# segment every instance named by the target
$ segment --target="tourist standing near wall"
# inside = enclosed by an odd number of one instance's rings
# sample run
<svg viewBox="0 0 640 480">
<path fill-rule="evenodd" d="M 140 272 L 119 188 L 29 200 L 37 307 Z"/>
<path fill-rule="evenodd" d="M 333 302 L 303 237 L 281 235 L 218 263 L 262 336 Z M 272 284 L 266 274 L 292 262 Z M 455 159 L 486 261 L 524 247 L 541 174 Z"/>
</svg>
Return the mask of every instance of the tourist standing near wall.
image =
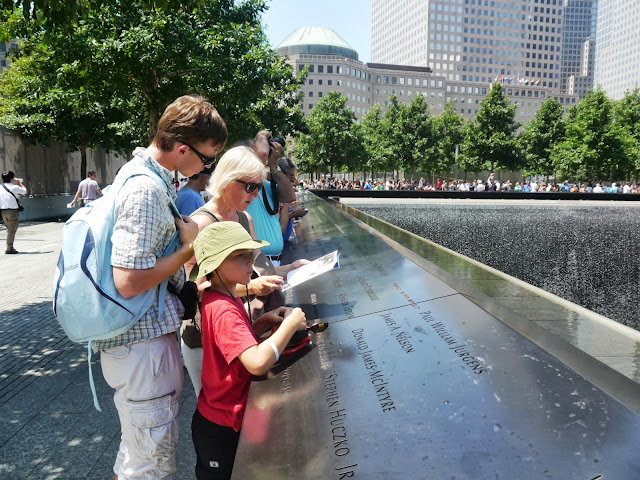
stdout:
<svg viewBox="0 0 640 480">
<path fill-rule="evenodd" d="M 23 184 L 21 179 L 16 178 L 13 171 L 6 171 L 2 173 L 3 188 L 0 189 L 0 211 L 4 222 L 7 228 L 7 234 L 5 254 L 16 254 L 19 252 L 13 247 L 16 232 L 18 228 L 19 218 L 19 213 L 22 208 L 19 204 L 18 197 L 27 193 L 27 190 Z"/>
<path fill-rule="evenodd" d="M 97 198 L 97 195 L 102 195 L 102 192 L 96 180 L 96 172 L 93 170 L 89 170 L 87 178 L 86 178 L 79 183 L 78 189 L 72 202 L 70 202 L 70 206 L 73 207 L 77 200 L 81 208 Z"/>
</svg>

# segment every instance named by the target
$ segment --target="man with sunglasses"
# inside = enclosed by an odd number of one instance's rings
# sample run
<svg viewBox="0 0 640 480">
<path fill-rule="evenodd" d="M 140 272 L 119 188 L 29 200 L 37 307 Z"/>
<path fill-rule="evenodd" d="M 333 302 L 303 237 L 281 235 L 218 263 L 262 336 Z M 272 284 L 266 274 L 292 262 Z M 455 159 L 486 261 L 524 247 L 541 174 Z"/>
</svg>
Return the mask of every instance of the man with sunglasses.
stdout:
<svg viewBox="0 0 640 480">
<path fill-rule="evenodd" d="M 193 242 L 198 233 L 198 225 L 188 217 L 174 217 L 167 196 L 176 199 L 172 170 L 189 177 L 198 174 L 208 165 L 213 164 L 219 151 L 224 148 L 228 135 L 225 123 L 213 106 L 201 96 L 182 96 L 167 107 L 159 122 L 157 132 L 150 146 L 136 149 L 131 164 L 151 170 L 165 183 L 162 187 L 151 178 L 144 175 L 134 176 L 122 187 L 115 205 L 115 224 L 112 237 L 112 261 L 114 283 L 120 294 L 127 298 L 156 287 L 166 279 L 180 292 L 184 282 L 183 266 L 193 255 Z M 115 390 L 114 399 L 121 423 L 121 442 L 113 470 L 116 480 L 150 478 L 174 478 L 177 471 L 178 419 L 179 402 L 183 385 L 183 366 L 175 333 L 180 327 L 183 314 L 182 304 L 176 295 L 167 292 L 160 317 L 160 306 L 156 303 L 125 333 L 111 339 L 93 343 L 101 352 L 102 371 L 106 381 Z M 177 228 L 181 245 L 174 253 L 161 257 Z"/>
<path fill-rule="evenodd" d="M 246 211 L 252 216 L 257 238 L 268 241 L 270 245 L 262 249 L 263 253 L 269 257 L 274 265 L 280 265 L 281 255 L 284 245 L 279 216 L 279 209 L 280 203 L 290 203 L 296 200 L 294 187 L 289 179 L 278 167 L 278 161 L 284 148 L 282 144 L 274 140 L 270 132 L 266 131 L 259 131 L 253 142 L 253 149 L 269 171 L 266 183 L 260 190 L 259 198 L 255 199 Z"/>
</svg>

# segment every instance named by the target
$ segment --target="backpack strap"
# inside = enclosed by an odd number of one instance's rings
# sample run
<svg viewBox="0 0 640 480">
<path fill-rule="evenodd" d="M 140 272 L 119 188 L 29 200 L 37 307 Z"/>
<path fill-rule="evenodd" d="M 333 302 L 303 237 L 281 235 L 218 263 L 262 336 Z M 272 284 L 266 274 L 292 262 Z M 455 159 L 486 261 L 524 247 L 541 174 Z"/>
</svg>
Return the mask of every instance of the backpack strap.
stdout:
<svg viewBox="0 0 640 480">
<path fill-rule="evenodd" d="M 143 175 L 148 177 L 154 180 L 166 195 L 171 210 L 173 215 L 182 218 L 182 217 L 173 199 L 167 190 L 167 185 L 158 173 L 147 167 L 145 167 L 133 172 L 119 185 L 118 192 L 128 180 L 136 176 Z M 168 277 L 158 287 L 158 317 L 162 316 L 164 308 L 164 300 L 166 295 L 168 283 Z M 163 253 L 163 257 L 172 253 L 175 249 L 179 242 L 179 233 L 177 229 L 168 245 Z M 115 202 L 114 204 L 114 211 L 115 209 Z"/>
<path fill-rule="evenodd" d="M 169 206 L 174 216 L 182 217 L 170 194 L 168 193 L 166 183 L 162 180 L 158 174 L 149 168 L 130 174 L 118 187 L 116 195 L 127 181 L 135 176 L 144 175 L 154 180 L 161 188 L 165 193 L 169 201 Z M 88 369 L 91 392 L 93 397 L 94 406 L 99 412 L 103 412 L 98 401 L 93 375 L 91 362 L 92 354 L 92 339 L 88 343 Z M 158 287 L 158 318 L 162 317 L 164 310 L 164 306 L 169 280 L 167 277 Z M 176 248 L 179 242 L 179 233 L 177 229 L 163 253 L 163 257 L 172 253 Z M 113 208 L 115 213 L 115 201 Z M 114 214 L 111 218 L 115 218 Z"/>
</svg>

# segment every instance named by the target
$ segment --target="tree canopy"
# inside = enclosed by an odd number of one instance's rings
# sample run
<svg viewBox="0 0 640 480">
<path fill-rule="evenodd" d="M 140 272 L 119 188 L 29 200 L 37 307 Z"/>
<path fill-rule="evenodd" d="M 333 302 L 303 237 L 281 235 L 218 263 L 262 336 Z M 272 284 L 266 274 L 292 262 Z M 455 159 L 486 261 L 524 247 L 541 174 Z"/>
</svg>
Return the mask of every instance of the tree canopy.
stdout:
<svg viewBox="0 0 640 480">
<path fill-rule="evenodd" d="M 599 89 L 590 93 L 581 101 L 570 109 L 567 115 L 565 138 L 555 146 L 552 155 L 559 178 L 564 179 L 570 178 L 580 180 L 595 182 L 610 178 L 625 162 L 625 152 L 618 128 L 614 125 L 613 102 L 607 98 L 603 91 Z"/>
<path fill-rule="evenodd" d="M 89 148 L 98 144 L 123 151 L 129 150 L 136 144 L 146 144 L 153 135 L 159 118 L 166 105 L 179 96 L 189 93 L 203 94 L 215 105 L 229 126 L 230 142 L 253 137 L 258 130 L 266 128 L 283 135 L 292 133 L 303 126 L 297 91 L 304 78 L 295 76 L 292 68 L 269 47 L 260 22 L 265 6 L 262 0 L 249 0 L 239 3 L 229 0 L 209 0 L 204 2 L 77 2 L 78 6 L 90 9 L 90 15 L 78 16 L 75 28 L 70 31 L 54 28 L 47 31 L 36 19 L 30 22 L 30 32 L 13 61 L 15 66 L 0 78 L 0 93 L 5 104 L 0 111 L 0 123 L 40 140 L 48 137 L 67 142 L 73 148 L 85 142 L 78 138 L 86 129 L 96 133 L 88 143 Z M 179 4 L 185 6 L 174 10 L 151 8 L 160 3 L 164 5 Z"/>
<path fill-rule="evenodd" d="M 454 103 L 450 101 L 445 104 L 445 109 L 439 116 L 434 118 L 435 152 L 435 161 L 431 171 L 434 173 L 446 171 L 450 171 L 455 167 L 456 157 L 456 146 L 460 146 L 464 138 L 465 119 L 455 109 Z"/>
<path fill-rule="evenodd" d="M 496 82 L 487 96 L 482 102 L 474 121 L 468 123 L 465 141 L 463 142 L 464 168 L 472 171 L 489 170 L 494 171 L 497 165 L 503 168 L 514 169 L 519 166 L 519 154 L 515 134 L 520 125 L 515 121 L 516 105 L 510 105 L 510 101 L 505 95 L 501 84 Z"/>
<path fill-rule="evenodd" d="M 554 170 L 554 162 L 551 154 L 556 145 L 563 140 L 565 133 L 564 110 L 561 104 L 555 99 L 548 99 L 543 103 L 533 119 L 525 127 L 520 137 L 520 146 L 525 158 L 524 166 L 527 171 L 533 174 L 547 175 L 547 180 Z"/>
<path fill-rule="evenodd" d="M 314 107 L 306 118 L 306 133 L 301 133 L 295 147 L 296 158 L 305 171 L 312 171 L 318 169 L 330 170 L 332 176 L 335 170 L 347 165 L 353 165 L 352 159 L 354 155 L 361 154 L 361 142 L 354 127 L 356 120 L 355 113 L 346 107 L 347 98 L 342 96 L 338 92 L 332 91 L 322 98 Z"/>
</svg>

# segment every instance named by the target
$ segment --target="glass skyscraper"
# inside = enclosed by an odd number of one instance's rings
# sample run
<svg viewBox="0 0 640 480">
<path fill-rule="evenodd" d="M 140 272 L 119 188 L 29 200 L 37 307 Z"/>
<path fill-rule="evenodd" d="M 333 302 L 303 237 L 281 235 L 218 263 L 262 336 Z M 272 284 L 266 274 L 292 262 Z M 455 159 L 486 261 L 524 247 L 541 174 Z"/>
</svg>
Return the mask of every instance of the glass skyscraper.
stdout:
<svg viewBox="0 0 640 480">
<path fill-rule="evenodd" d="M 401 2 L 386 0 L 372 0 L 372 61 L 377 62 L 425 66 L 453 81 L 491 82 L 496 81 L 507 84 L 525 84 L 546 87 L 550 92 L 583 96 L 592 82 L 595 23 L 595 0 L 528 0 L 508 1 L 486 0 L 405 0 Z"/>
<path fill-rule="evenodd" d="M 597 36 L 598 42 L 595 55 L 594 82 L 595 87 L 601 86 L 609 98 L 616 99 L 622 98 L 626 92 L 640 86 L 640 0 L 600 0 L 598 4 L 597 27 Z"/>
</svg>

